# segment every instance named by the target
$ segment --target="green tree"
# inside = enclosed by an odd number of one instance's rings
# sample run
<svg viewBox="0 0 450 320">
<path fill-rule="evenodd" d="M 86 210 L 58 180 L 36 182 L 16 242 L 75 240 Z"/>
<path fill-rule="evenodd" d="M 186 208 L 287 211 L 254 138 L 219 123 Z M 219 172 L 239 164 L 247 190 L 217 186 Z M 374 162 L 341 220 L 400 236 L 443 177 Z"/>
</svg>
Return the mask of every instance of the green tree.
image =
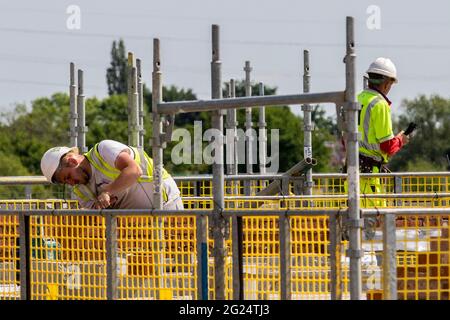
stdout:
<svg viewBox="0 0 450 320">
<path fill-rule="evenodd" d="M 436 95 L 432 95 L 428 97 L 421 95 L 416 98 L 411 100 L 404 99 L 401 106 L 406 111 L 399 116 L 395 124 L 396 129 L 395 132 L 406 129 L 410 122 L 414 122 L 419 125 L 416 130 L 412 135 L 410 142 L 395 155 L 390 162 L 390 168 L 394 171 L 433 171 L 446 170 L 448 165 L 447 156 L 450 150 L 450 144 L 449 140 L 450 132 L 450 99 L 445 99 Z"/>
<path fill-rule="evenodd" d="M 109 95 L 118 94 L 127 94 L 127 59 L 125 46 L 124 42 L 121 38 L 118 42 L 113 41 L 111 52 L 111 66 L 107 70 L 106 77 Z"/>
<path fill-rule="evenodd" d="M 238 80 L 236 81 L 235 82 L 235 96 L 238 97 L 244 97 L 245 95 L 245 80 Z M 277 88 L 278 87 L 273 87 L 266 85 L 264 85 L 264 95 L 272 95 L 276 94 Z M 251 92 L 252 96 L 259 96 L 260 94 L 259 84 L 251 84 Z M 223 97 L 228 97 L 229 95 L 229 83 L 224 83 L 223 87 L 222 92 Z"/>
</svg>

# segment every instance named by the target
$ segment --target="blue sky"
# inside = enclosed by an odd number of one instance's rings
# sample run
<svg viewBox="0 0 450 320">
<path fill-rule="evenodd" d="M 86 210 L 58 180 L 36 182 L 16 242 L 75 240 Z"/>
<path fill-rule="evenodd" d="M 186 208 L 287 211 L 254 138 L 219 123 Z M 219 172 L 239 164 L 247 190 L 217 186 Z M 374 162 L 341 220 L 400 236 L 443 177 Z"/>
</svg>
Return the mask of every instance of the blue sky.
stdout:
<svg viewBox="0 0 450 320">
<path fill-rule="evenodd" d="M 127 49 L 143 60 L 143 80 L 150 86 L 152 62 L 152 39 L 157 36 L 161 40 L 163 80 L 165 85 L 175 85 L 181 88 L 191 88 L 201 99 L 210 98 L 211 24 L 220 24 L 223 80 L 244 78 L 243 64 L 249 59 L 253 68 L 252 80 L 256 83 L 261 81 L 270 86 L 277 86 L 281 95 L 302 92 L 302 51 L 308 48 L 311 56 L 311 92 L 342 90 L 345 84 L 343 57 L 345 53 L 345 17 L 349 15 L 355 17 L 357 68 L 360 78 L 372 60 L 379 56 L 386 56 L 393 60 L 398 70 L 399 84 L 391 90 L 394 116 L 400 112 L 399 106 L 403 98 L 411 99 L 420 94 L 439 94 L 449 99 L 450 77 L 450 1 L 421 1 L 341 0 L 291 1 L 287 0 L 221 1 L 212 0 L 184 1 L 166 0 L 162 1 L 50 0 L 30 1 L 22 0 L 10 1 L 0 0 L 0 111 L 10 110 L 15 103 L 30 103 L 33 99 L 60 91 L 68 92 L 69 64 L 72 61 L 85 72 L 86 97 L 103 97 L 107 94 L 105 72 L 109 64 L 112 40 L 124 38 Z M 66 25 L 69 15 L 66 11 L 71 4 L 80 7 L 80 29 L 70 30 Z M 367 22 L 371 15 L 366 11 L 370 5 L 380 9 L 379 29 L 368 29 Z M 300 114 L 300 108 L 294 106 L 293 111 Z M 334 116 L 334 108 L 328 113 Z M 361 79 L 358 89 L 362 87 Z"/>
</svg>

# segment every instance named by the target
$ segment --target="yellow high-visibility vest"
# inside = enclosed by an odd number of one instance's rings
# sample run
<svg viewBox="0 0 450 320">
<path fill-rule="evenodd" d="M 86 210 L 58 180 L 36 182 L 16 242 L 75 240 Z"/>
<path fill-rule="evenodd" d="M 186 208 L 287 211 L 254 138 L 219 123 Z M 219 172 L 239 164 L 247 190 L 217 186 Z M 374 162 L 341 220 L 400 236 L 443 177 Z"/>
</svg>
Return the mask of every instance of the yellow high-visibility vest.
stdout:
<svg viewBox="0 0 450 320">
<path fill-rule="evenodd" d="M 113 181 L 120 175 L 121 171 L 107 163 L 107 161 L 99 154 L 98 148 L 99 142 L 84 155 L 88 160 L 94 167 L 94 168 Z M 138 182 L 153 182 L 153 160 L 147 155 L 145 151 L 133 147 L 129 147 L 134 151 L 134 159 L 144 174 L 137 179 Z M 78 185 L 73 187 L 73 191 L 81 200 L 87 201 L 95 199 L 96 197 L 91 190 Z M 163 168 L 162 176 L 162 180 L 166 179 L 171 177 L 169 173 Z M 161 186 L 163 193 L 163 198 L 166 202 L 168 197 L 163 185 Z"/>
<path fill-rule="evenodd" d="M 358 129 L 360 134 L 359 147 L 360 154 L 370 157 L 380 162 L 387 163 L 388 161 L 388 154 L 384 152 L 380 149 L 380 144 L 393 138 L 394 138 L 392 127 L 391 111 L 388 103 L 384 97 L 377 91 L 371 89 L 367 89 L 358 94 L 358 100 L 362 107 L 360 113 Z"/>
</svg>

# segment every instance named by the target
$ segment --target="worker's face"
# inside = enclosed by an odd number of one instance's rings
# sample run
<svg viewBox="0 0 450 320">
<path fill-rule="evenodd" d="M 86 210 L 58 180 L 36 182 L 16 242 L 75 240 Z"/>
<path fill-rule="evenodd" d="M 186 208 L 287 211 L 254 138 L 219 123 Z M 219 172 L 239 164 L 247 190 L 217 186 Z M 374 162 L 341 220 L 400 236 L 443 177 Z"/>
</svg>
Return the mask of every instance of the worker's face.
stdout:
<svg viewBox="0 0 450 320">
<path fill-rule="evenodd" d="M 59 167 L 56 171 L 54 175 L 54 182 L 62 184 L 68 184 L 72 186 L 80 184 L 85 184 L 89 181 L 89 176 L 87 172 L 81 166 L 77 157 L 71 154 L 69 154 L 62 159 Z"/>
<path fill-rule="evenodd" d="M 394 79 L 388 79 L 383 83 L 384 87 L 383 90 L 385 95 L 387 95 L 389 92 L 391 88 L 395 81 Z"/>
</svg>

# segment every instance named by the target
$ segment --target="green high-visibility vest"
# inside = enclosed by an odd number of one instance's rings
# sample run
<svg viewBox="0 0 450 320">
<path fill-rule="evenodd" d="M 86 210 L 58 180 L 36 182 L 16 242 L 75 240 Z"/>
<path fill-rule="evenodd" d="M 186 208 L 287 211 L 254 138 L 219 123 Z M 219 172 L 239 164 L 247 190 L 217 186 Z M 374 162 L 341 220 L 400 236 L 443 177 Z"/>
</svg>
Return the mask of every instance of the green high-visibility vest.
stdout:
<svg viewBox="0 0 450 320">
<path fill-rule="evenodd" d="M 361 105 L 358 130 L 360 134 L 359 143 L 359 153 L 372 158 L 379 162 L 388 163 L 388 154 L 384 152 L 380 149 L 380 144 L 393 138 L 394 138 L 392 127 L 391 113 L 390 106 L 386 100 L 381 94 L 374 90 L 367 89 L 358 94 L 358 100 Z"/>
<path fill-rule="evenodd" d="M 111 166 L 99 153 L 98 148 L 99 142 L 85 154 L 84 154 L 92 165 L 105 176 L 113 181 L 120 175 L 121 171 L 116 168 Z M 153 160 L 142 150 L 130 146 L 134 153 L 134 159 L 144 174 L 138 178 L 138 182 L 153 182 Z M 92 191 L 82 187 L 83 186 L 74 186 L 73 191 L 79 198 L 85 201 L 92 200 L 96 198 Z M 163 168 L 162 177 L 163 180 L 172 176 Z M 167 201 L 167 194 L 162 185 L 163 199 Z"/>
</svg>

